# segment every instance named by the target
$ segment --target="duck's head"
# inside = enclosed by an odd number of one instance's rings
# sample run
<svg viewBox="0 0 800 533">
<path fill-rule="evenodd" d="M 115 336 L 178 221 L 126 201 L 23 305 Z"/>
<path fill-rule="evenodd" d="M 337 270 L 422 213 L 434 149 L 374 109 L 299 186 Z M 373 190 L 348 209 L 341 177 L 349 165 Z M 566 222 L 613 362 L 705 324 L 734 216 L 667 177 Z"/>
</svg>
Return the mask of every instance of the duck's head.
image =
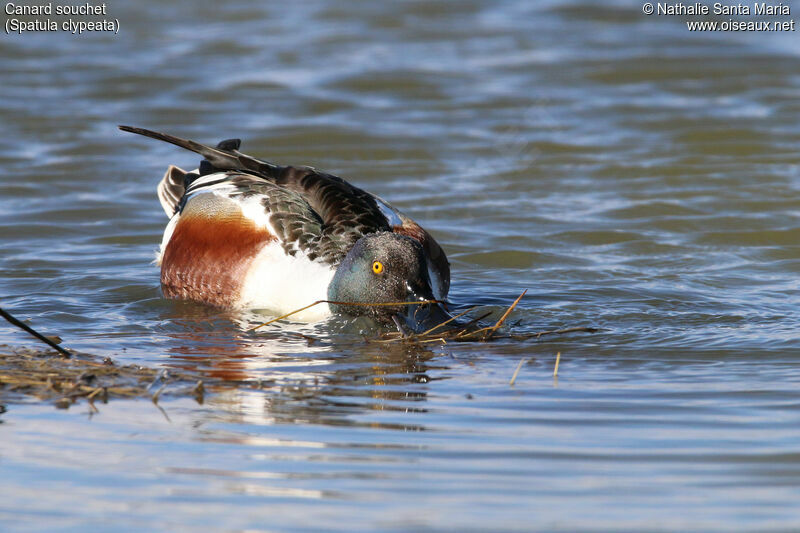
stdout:
<svg viewBox="0 0 800 533">
<path fill-rule="evenodd" d="M 395 302 L 412 302 L 435 299 L 433 293 L 422 246 L 414 239 L 391 232 L 381 232 L 366 235 L 358 240 L 339 265 L 328 289 L 328 297 L 330 301 L 364 304 L 379 304 Z M 334 312 L 350 315 L 367 315 L 383 323 L 394 323 L 402 330 L 406 327 L 416 332 L 424 331 L 450 318 L 446 310 L 439 303 L 423 305 L 375 306 L 353 306 L 337 304 L 330 304 Z"/>
</svg>

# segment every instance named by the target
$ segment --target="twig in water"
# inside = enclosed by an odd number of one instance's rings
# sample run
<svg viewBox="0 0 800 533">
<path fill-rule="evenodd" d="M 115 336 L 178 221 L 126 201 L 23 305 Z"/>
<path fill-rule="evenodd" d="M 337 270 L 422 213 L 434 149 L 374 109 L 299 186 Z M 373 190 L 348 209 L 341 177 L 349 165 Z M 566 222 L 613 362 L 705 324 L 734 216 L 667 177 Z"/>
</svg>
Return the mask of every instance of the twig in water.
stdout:
<svg viewBox="0 0 800 533">
<path fill-rule="evenodd" d="M 66 357 L 71 358 L 72 354 L 68 351 L 57 344 L 50 339 L 36 331 L 16 318 L 6 311 L 0 308 L 0 315 L 13 325 L 17 326 L 46 344 L 58 352 Z"/>
<path fill-rule="evenodd" d="M 493 312 L 489 311 L 473 319 L 461 326 L 463 330 L 465 330 L 471 327 L 477 323 L 491 315 L 492 313 Z"/>
<path fill-rule="evenodd" d="M 560 350 L 557 354 L 553 375 L 554 379 L 558 377 L 558 372 L 560 361 Z"/>
<path fill-rule="evenodd" d="M 265 322 L 250 329 L 251 332 L 293 315 L 317 305 L 325 303 L 329 304 L 345 306 L 366 307 L 382 307 L 389 306 L 412 305 L 431 304 L 444 302 L 440 300 L 425 300 L 415 301 L 393 302 L 364 303 L 356 302 L 350 302 L 323 300 L 318 300 L 308 305 Z"/>
<path fill-rule="evenodd" d="M 522 366 L 527 359 L 528 358 L 522 358 L 517 366 L 515 371 L 512 376 L 511 381 L 510 379 L 509 385 L 513 387 L 515 383 L 517 377 L 520 371 Z"/>
<path fill-rule="evenodd" d="M 525 295 L 529 289 L 525 289 L 520 295 L 513 303 L 505 312 L 494 326 L 485 334 L 484 338 L 487 339 L 491 337 L 494 333 L 502 324 Z"/>
<path fill-rule="evenodd" d="M 384 343 L 428 343 L 439 342 L 446 345 L 448 341 L 472 341 L 485 342 L 501 336 L 496 336 L 497 332 L 528 291 L 526 289 L 505 311 L 498 321 L 494 325 L 473 330 L 472 327 L 491 313 L 484 314 L 450 330 L 440 329 L 475 309 L 475 306 L 419 334 L 405 334 L 397 332 L 389 332 L 373 342 Z M 262 327 L 269 325 L 317 305 L 325 303 L 345 306 L 368 307 L 419 305 L 445 303 L 439 300 L 430 300 L 395 302 L 366 303 L 320 300 L 313 303 L 265 322 L 250 329 L 251 333 Z M 539 339 L 542 335 L 578 332 L 595 333 L 598 329 L 590 327 L 574 327 L 564 329 L 545 331 L 535 333 L 519 335 L 510 334 L 501 337 L 516 340 Z"/>
<path fill-rule="evenodd" d="M 485 327 L 471 332 L 467 326 L 466 326 L 459 332 L 452 338 L 460 340 L 476 340 L 485 341 L 489 340 L 510 314 L 522 298 L 527 292 L 527 288 L 509 307 L 494 326 Z M 479 337 L 479 333 L 484 335 Z"/>
<path fill-rule="evenodd" d="M 530 336 L 535 336 L 537 339 L 543 335 L 552 334 L 559 334 L 575 332 L 579 332 L 594 333 L 598 331 L 598 328 L 590 327 L 573 327 L 564 329 L 544 331 L 533 334 Z"/>
<path fill-rule="evenodd" d="M 474 306 L 469 308 L 463 312 L 450 318 L 447 320 L 423 332 L 418 336 L 424 336 L 428 335 L 432 332 L 445 325 L 463 316 L 474 309 L 478 306 Z"/>
</svg>

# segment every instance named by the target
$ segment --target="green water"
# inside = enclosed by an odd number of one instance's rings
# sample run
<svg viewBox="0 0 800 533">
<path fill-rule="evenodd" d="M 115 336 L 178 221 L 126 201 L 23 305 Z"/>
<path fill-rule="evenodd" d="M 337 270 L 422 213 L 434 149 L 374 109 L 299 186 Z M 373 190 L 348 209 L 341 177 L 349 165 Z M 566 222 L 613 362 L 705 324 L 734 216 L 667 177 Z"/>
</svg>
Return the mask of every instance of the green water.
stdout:
<svg viewBox="0 0 800 533">
<path fill-rule="evenodd" d="M 108 16 L 120 20 L 120 34 L 0 33 L 0 169 L 1 304 L 77 350 L 156 368 L 189 368 L 211 376 L 263 384 L 211 395 L 202 406 L 189 399 L 162 398 L 167 418 L 149 401 L 113 401 L 91 416 L 85 403 L 65 411 L 33 401 L 0 401 L 0 530 L 84 530 L 511 531 L 790 531 L 800 529 L 800 288 L 800 39 L 796 33 L 687 32 L 684 17 L 644 16 L 641 3 L 491 1 L 372 3 L 107 2 Z M 307 164 L 343 176 L 406 211 L 434 234 L 452 261 L 451 301 L 458 310 L 474 304 L 497 315 L 525 289 L 530 289 L 506 330 L 522 334 L 572 325 L 601 327 L 599 334 L 413 348 L 377 347 L 335 323 L 272 326 L 258 335 L 245 330 L 259 318 L 161 298 L 153 258 L 166 222 L 154 189 L 168 163 L 193 169 L 194 155 L 116 131 L 116 124 L 136 124 L 209 143 L 240 136 L 244 151 L 281 163 Z M 0 329 L 0 343 L 22 346 L 33 342 L 11 327 Z M 552 375 L 557 352 L 562 353 L 558 381 Z M 513 388 L 508 380 L 524 360 Z M 319 339 L 310 345 L 295 332 Z"/>
</svg>

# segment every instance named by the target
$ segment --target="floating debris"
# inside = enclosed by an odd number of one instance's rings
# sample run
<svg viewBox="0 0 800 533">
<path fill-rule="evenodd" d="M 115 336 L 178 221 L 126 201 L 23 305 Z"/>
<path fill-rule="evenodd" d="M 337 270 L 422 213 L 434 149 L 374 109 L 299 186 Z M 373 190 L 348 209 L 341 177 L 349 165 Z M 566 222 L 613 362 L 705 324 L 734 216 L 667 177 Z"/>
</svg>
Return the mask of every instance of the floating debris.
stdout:
<svg viewBox="0 0 800 533">
<path fill-rule="evenodd" d="M 526 289 L 506 310 L 500 318 L 494 325 L 485 327 L 477 327 L 476 324 L 487 317 L 490 313 L 485 314 L 464 324 L 460 324 L 456 327 L 448 329 L 441 329 L 447 324 L 475 309 L 474 307 L 429 330 L 419 334 L 406 334 L 394 331 L 386 333 L 374 342 L 393 343 L 397 342 L 426 344 L 431 343 L 447 344 L 449 342 L 485 342 L 496 339 L 524 340 L 537 339 L 545 335 L 573 333 L 577 332 L 594 333 L 600 330 L 593 327 L 575 327 L 524 334 L 497 335 L 498 330 L 517 306 L 527 292 Z"/>
<path fill-rule="evenodd" d="M 600 330 L 593 327 L 575 327 L 543 331 L 535 333 L 498 336 L 497 331 L 527 293 L 526 288 L 506 310 L 500 318 L 494 325 L 485 327 L 476 327 L 477 324 L 492 313 L 487 313 L 464 324 L 457 324 L 457 320 L 477 308 L 473 307 L 419 334 L 397 331 L 386 332 L 377 339 L 364 339 L 369 342 L 386 343 L 408 343 L 427 344 L 434 343 L 445 344 L 449 341 L 462 342 L 484 342 L 494 339 L 504 339 L 519 340 L 538 339 L 545 335 L 573 333 L 577 332 L 594 333 Z M 390 306 L 440 304 L 445 302 L 433 300 L 402 302 L 360 303 L 320 300 L 301 308 L 272 319 L 250 329 L 251 332 L 289 317 L 317 305 L 326 303 L 340 305 L 375 307 L 380 306 Z M 451 322 L 456 326 L 445 329 Z"/>
<path fill-rule="evenodd" d="M 107 358 L 103 359 L 85 354 L 73 353 L 69 359 L 45 350 L 15 349 L 2 345 L 0 349 L 0 397 L 11 399 L 20 399 L 24 396 L 32 396 L 41 400 L 54 402 L 57 407 L 67 408 L 83 397 L 95 411 L 94 402 L 98 400 L 106 404 L 110 398 L 129 398 L 150 397 L 157 403 L 159 396 L 167 392 L 171 395 L 182 395 L 196 397 L 201 404 L 205 388 L 203 380 L 199 380 L 196 374 L 171 372 L 163 378 L 161 387 L 153 395 L 149 386 L 161 376 L 162 371 L 137 365 L 119 365 Z"/>
<path fill-rule="evenodd" d="M 158 406 L 158 400 L 168 385 L 175 386 L 168 392 L 173 395 L 191 395 L 201 404 L 205 390 L 205 385 L 198 375 L 150 368 L 137 365 L 118 365 L 108 357 L 102 358 L 68 351 L 57 344 L 62 340 L 56 336 L 45 336 L 1 308 L 0 315 L 13 325 L 25 331 L 53 349 L 56 353 L 44 350 L 16 349 L 6 346 L 0 347 L 0 397 L 14 399 L 30 396 L 47 401 L 53 401 L 57 408 L 67 408 L 81 398 L 85 399 L 93 412 L 97 411 L 94 402 L 98 399 L 106 404 L 110 398 L 133 398 L 151 396 L 152 401 Z M 157 382 L 161 387 L 151 395 L 150 390 Z"/>
</svg>

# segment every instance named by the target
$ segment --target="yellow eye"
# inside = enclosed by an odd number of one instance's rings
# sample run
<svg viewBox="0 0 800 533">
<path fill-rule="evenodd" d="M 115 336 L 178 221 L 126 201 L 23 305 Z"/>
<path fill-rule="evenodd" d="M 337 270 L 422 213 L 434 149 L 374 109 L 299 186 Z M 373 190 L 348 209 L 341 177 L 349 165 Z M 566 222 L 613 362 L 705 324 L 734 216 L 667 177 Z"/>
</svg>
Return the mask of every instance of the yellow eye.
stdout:
<svg viewBox="0 0 800 533">
<path fill-rule="evenodd" d="M 372 269 L 375 274 L 380 274 L 382 273 L 384 269 L 384 265 L 379 261 L 374 261 L 372 265 Z"/>
</svg>

